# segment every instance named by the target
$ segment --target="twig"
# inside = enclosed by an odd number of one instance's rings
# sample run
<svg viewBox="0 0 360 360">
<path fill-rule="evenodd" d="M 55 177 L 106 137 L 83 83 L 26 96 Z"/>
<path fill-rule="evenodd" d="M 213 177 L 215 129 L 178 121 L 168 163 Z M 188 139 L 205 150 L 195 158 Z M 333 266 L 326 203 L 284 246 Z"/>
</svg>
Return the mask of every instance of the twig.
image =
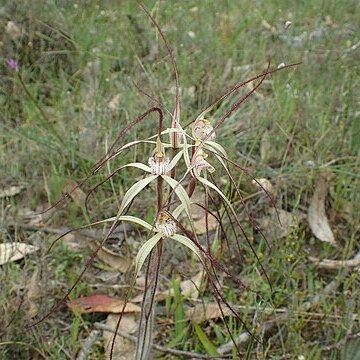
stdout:
<svg viewBox="0 0 360 360">
<path fill-rule="evenodd" d="M 91 351 L 94 346 L 96 341 L 99 336 L 99 331 L 94 329 L 95 330 L 92 330 L 88 337 L 85 339 L 83 348 L 80 350 L 76 359 L 77 360 L 87 360 L 89 355 L 90 355 Z"/>
<path fill-rule="evenodd" d="M 313 263 L 319 267 L 319 268 L 329 270 L 338 270 L 343 268 L 347 268 L 352 269 L 356 267 L 360 266 L 360 259 L 342 260 L 337 260 L 325 259 L 321 260 L 321 259 L 315 257 L 309 256 L 308 259 Z"/>
<path fill-rule="evenodd" d="M 19 227 L 28 230 L 40 231 L 45 232 L 50 234 L 61 235 L 71 230 L 72 229 L 68 227 L 64 227 L 56 228 L 40 225 L 34 225 L 18 222 L 9 222 L 7 225 L 10 227 Z M 94 239 L 98 239 L 98 237 L 93 231 L 89 230 L 79 230 L 79 233 L 83 236 Z"/>
<path fill-rule="evenodd" d="M 197 359 L 226 359 L 229 357 L 225 355 L 226 356 L 221 357 L 217 356 L 212 356 L 204 355 L 192 352 L 184 351 L 175 349 L 165 348 L 165 347 L 153 344 L 152 346 L 155 350 L 175 355 L 184 356 Z M 96 322 L 94 325 L 96 328 L 113 333 L 115 333 L 114 329 L 111 328 L 101 323 Z M 136 342 L 138 337 L 130 335 L 121 331 L 117 331 L 117 335 L 119 335 L 134 342 Z"/>
<path fill-rule="evenodd" d="M 327 352 L 331 351 L 335 349 L 338 350 L 350 340 L 360 337 L 360 332 L 354 334 L 350 334 L 346 336 L 338 342 L 335 344 L 330 345 L 323 348 L 321 349 L 326 352 Z"/>
</svg>

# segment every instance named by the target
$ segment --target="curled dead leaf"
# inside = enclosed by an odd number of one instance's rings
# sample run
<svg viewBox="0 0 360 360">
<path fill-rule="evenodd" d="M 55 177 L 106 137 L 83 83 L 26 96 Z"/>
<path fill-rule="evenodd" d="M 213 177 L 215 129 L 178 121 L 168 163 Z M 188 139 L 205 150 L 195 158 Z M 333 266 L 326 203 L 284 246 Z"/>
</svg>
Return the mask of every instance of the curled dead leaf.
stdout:
<svg viewBox="0 0 360 360">
<path fill-rule="evenodd" d="M 199 295 L 199 290 L 204 275 L 204 271 L 201 271 L 198 273 L 189 280 L 185 280 L 180 283 L 181 294 L 185 297 L 193 299 L 197 299 Z M 158 301 L 163 300 L 168 296 L 173 296 L 174 294 L 174 290 L 175 289 L 171 288 L 157 295 L 157 299 Z"/>
<path fill-rule="evenodd" d="M 219 318 L 223 316 L 228 316 L 232 313 L 230 309 L 227 307 L 223 307 L 221 312 L 218 304 L 216 303 L 209 303 L 205 304 L 199 303 L 201 304 L 196 304 L 195 307 L 191 308 L 186 311 L 186 318 L 194 322 L 195 323 L 201 323 L 202 321 L 206 321 L 211 319 L 215 319 Z"/>
<path fill-rule="evenodd" d="M 329 173 L 326 173 L 319 176 L 318 181 L 313 194 L 308 211 L 308 221 L 311 229 L 314 235 L 320 240 L 331 244 L 336 245 L 335 238 L 326 215 L 325 206 L 325 201 L 331 181 L 334 175 Z"/>
<path fill-rule="evenodd" d="M 35 252 L 40 249 L 39 248 L 35 246 L 24 243 L 18 242 L 13 242 L 9 243 L 1 243 L 0 246 L 0 265 L 6 264 L 6 263 L 22 259 L 23 258 L 27 255 Z"/>
<path fill-rule="evenodd" d="M 299 225 L 299 217 L 289 212 L 282 209 L 277 209 L 277 211 L 273 208 L 268 210 L 268 215 L 256 220 L 257 221 L 265 236 L 269 241 L 277 239 L 286 237 L 294 231 Z"/>
<path fill-rule="evenodd" d="M 199 295 L 199 291 L 204 275 L 204 271 L 202 270 L 194 276 L 189 280 L 182 281 L 180 284 L 181 294 L 186 297 L 189 298 L 193 299 L 197 299 Z"/>
<path fill-rule="evenodd" d="M 104 295 L 90 295 L 92 296 L 82 297 L 74 300 L 67 303 L 67 306 L 75 312 L 84 313 L 121 313 L 124 305 L 124 301 L 110 296 Z M 141 308 L 138 306 L 129 302 L 128 302 L 123 312 L 128 313 L 140 312 Z"/>
<path fill-rule="evenodd" d="M 130 268 L 131 264 L 131 260 L 127 257 L 113 252 L 104 247 L 101 247 L 97 255 L 98 258 L 111 267 L 111 269 L 121 271 L 119 272 L 125 273 Z M 96 243 L 95 241 L 96 245 L 98 245 L 97 241 Z"/>
</svg>

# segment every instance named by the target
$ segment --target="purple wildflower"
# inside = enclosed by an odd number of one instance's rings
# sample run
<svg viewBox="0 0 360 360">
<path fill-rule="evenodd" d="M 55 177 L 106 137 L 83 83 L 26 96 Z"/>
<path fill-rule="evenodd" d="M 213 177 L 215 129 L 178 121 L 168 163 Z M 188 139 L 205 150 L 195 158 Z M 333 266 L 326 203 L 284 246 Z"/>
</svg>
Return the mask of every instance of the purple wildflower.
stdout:
<svg viewBox="0 0 360 360">
<path fill-rule="evenodd" d="M 6 62 L 9 68 L 11 68 L 13 70 L 18 70 L 18 65 L 15 59 L 8 59 Z"/>
</svg>

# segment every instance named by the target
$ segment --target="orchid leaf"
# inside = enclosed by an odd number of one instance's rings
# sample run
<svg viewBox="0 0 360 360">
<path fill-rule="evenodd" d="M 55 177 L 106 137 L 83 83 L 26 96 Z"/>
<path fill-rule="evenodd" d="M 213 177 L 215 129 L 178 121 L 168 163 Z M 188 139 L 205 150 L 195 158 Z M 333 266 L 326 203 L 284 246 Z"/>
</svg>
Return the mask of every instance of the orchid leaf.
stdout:
<svg viewBox="0 0 360 360">
<path fill-rule="evenodd" d="M 139 274 L 141 269 L 147 257 L 158 242 L 161 238 L 163 236 L 159 233 L 157 233 L 143 244 L 138 253 L 136 257 L 135 268 L 135 276 L 136 278 Z"/>
<path fill-rule="evenodd" d="M 200 250 L 194 245 L 194 242 L 189 239 L 189 238 L 179 234 L 174 234 L 171 238 L 187 247 L 194 253 L 199 257 L 200 261 L 202 261 L 202 258 Z"/>
<path fill-rule="evenodd" d="M 106 223 L 110 222 L 127 221 L 141 226 L 148 230 L 155 230 L 154 227 L 145 221 L 139 218 L 132 216 L 127 215 L 125 216 L 116 216 L 108 218 L 85 225 L 72 229 L 64 233 L 60 236 L 54 240 L 54 241 L 50 246 L 48 250 L 49 251 L 55 244 L 57 242 L 61 239 L 66 235 L 75 231 L 77 231 L 88 228 L 89 227 Z"/>
<path fill-rule="evenodd" d="M 226 152 L 224 148 L 219 144 L 213 141 L 207 141 L 206 143 L 205 150 L 207 146 L 208 146 L 220 153 L 225 157 L 227 158 L 228 157 Z"/>
<path fill-rule="evenodd" d="M 226 196 L 222 193 L 220 189 L 212 183 L 206 179 L 200 176 L 196 178 L 205 185 L 216 191 L 224 200 L 229 207 L 230 207 L 231 211 L 235 214 L 235 211 L 231 203 Z"/>
<path fill-rule="evenodd" d="M 172 170 L 176 165 L 182 156 L 183 156 L 184 150 L 182 150 L 178 152 L 171 161 L 168 166 L 167 169 L 168 172 Z"/>
<path fill-rule="evenodd" d="M 186 207 L 182 204 L 180 204 L 177 208 L 176 207 L 172 213 L 172 215 L 175 219 L 179 219 L 178 218 L 182 212 L 185 208 Z"/>
<path fill-rule="evenodd" d="M 123 168 L 130 167 L 134 167 L 142 170 L 146 172 L 151 173 L 151 171 L 150 167 L 142 163 L 131 163 L 127 164 L 121 167 Z"/>
<path fill-rule="evenodd" d="M 166 175 L 162 175 L 163 178 L 170 186 L 175 192 L 179 199 L 182 204 L 184 204 L 185 210 L 186 211 L 189 218 L 191 218 L 190 207 L 190 200 L 187 194 L 187 193 L 181 184 L 177 181 Z"/>
<path fill-rule="evenodd" d="M 123 198 L 122 203 L 119 210 L 118 214 L 119 216 L 122 212 L 131 202 L 147 185 L 157 177 L 157 175 L 152 175 L 150 176 L 145 178 L 139 181 L 132 186 L 126 193 Z"/>
</svg>

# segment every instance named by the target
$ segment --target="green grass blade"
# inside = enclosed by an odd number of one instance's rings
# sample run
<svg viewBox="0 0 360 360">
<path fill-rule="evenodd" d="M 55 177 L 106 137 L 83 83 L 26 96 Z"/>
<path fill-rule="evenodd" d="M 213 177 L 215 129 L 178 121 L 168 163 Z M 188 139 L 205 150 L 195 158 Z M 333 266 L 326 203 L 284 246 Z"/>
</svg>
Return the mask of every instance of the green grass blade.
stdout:
<svg viewBox="0 0 360 360">
<path fill-rule="evenodd" d="M 214 356 L 219 356 L 219 354 L 215 346 L 210 340 L 198 324 L 194 325 L 195 331 L 198 338 L 202 344 L 209 355 Z"/>
</svg>

